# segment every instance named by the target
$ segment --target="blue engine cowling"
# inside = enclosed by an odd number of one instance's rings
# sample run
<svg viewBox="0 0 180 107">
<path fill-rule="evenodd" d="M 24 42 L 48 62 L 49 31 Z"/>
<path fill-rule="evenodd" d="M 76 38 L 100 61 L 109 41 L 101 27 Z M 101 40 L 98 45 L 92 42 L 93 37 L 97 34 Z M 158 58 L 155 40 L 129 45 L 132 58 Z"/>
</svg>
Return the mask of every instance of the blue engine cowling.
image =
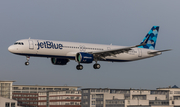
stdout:
<svg viewBox="0 0 180 107">
<path fill-rule="evenodd" d="M 57 65 L 66 65 L 67 63 L 68 61 L 69 63 L 69 59 L 65 59 L 57 58 L 51 58 L 51 60 L 52 64 Z"/>
<path fill-rule="evenodd" d="M 77 62 L 82 63 L 92 63 L 92 62 L 94 58 L 93 59 L 93 54 L 86 53 L 80 52 L 76 54 L 75 59 Z"/>
</svg>

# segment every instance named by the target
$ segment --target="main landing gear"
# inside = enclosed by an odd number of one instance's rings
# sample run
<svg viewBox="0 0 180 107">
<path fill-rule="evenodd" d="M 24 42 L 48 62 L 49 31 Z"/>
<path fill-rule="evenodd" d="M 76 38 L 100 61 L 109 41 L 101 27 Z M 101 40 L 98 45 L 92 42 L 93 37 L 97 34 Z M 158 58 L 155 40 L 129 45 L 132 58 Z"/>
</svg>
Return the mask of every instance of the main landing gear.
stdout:
<svg viewBox="0 0 180 107">
<path fill-rule="evenodd" d="M 30 57 L 28 56 L 26 56 L 27 63 L 26 61 L 25 64 L 27 67 L 29 65 L 29 61 Z"/>
<path fill-rule="evenodd" d="M 99 69 L 101 67 L 100 64 L 97 63 L 93 65 L 94 70 L 95 69 Z"/>
<path fill-rule="evenodd" d="M 77 71 L 78 70 L 82 70 L 83 68 L 83 66 L 79 64 L 76 66 Z"/>
<path fill-rule="evenodd" d="M 99 69 L 101 67 L 99 63 L 98 65 L 97 61 L 93 66 L 94 69 Z M 82 70 L 83 68 L 83 66 L 81 64 L 80 66 L 80 62 L 76 67 L 77 70 Z"/>
</svg>

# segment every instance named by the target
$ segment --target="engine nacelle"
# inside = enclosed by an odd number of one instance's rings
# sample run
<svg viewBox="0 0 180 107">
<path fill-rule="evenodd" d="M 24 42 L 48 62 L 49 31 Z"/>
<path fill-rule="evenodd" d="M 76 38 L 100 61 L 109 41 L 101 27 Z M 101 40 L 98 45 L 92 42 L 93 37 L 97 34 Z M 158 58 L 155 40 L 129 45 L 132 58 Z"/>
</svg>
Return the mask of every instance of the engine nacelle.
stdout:
<svg viewBox="0 0 180 107">
<path fill-rule="evenodd" d="M 51 58 L 51 60 L 52 64 L 57 65 L 66 65 L 69 61 L 69 59 L 65 59 L 57 58 Z"/>
<path fill-rule="evenodd" d="M 86 53 L 82 52 L 80 52 L 76 54 L 75 59 L 77 62 L 82 63 L 92 63 L 92 62 L 94 58 L 93 59 L 93 54 Z"/>
</svg>

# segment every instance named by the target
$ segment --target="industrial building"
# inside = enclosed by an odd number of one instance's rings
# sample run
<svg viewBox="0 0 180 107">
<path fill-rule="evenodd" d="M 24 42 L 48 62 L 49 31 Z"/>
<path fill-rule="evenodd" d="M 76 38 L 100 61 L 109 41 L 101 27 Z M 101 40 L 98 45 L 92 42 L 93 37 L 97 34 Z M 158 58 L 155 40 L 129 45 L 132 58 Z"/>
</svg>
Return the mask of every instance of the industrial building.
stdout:
<svg viewBox="0 0 180 107">
<path fill-rule="evenodd" d="M 80 107 L 81 97 L 81 92 L 80 90 L 78 91 L 79 86 L 48 86 L 30 85 L 13 85 L 13 82 L 15 81 L 0 81 L 0 96 L 5 98 L 17 100 L 17 104 L 18 106 L 29 107 L 47 107 L 45 106 L 52 107 L 74 107 Z M 7 106 L 10 107 L 12 106 Z M 47 102 L 49 103 L 46 103 Z"/>
<path fill-rule="evenodd" d="M 180 90 L 177 86 L 161 88 L 157 88 L 156 90 L 138 89 L 124 89 L 94 88 L 87 88 L 79 90 L 80 86 L 51 86 L 29 85 L 13 85 L 13 81 L 0 81 L 0 107 L 16 107 L 20 106 L 27 107 L 180 107 Z"/>
<path fill-rule="evenodd" d="M 81 103 L 81 107 L 180 107 L 180 88 L 176 87 L 170 87 L 166 88 L 159 88 L 156 90 L 137 89 L 112 89 L 104 88 L 106 89 L 96 88 L 90 88 L 82 89 L 82 96 Z"/>
<path fill-rule="evenodd" d="M 47 105 L 47 104 L 51 105 L 49 107 L 81 107 L 81 90 L 69 90 L 65 91 L 61 91 L 47 92 L 38 93 L 38 107 L 48 107 Z"/>
</svg>

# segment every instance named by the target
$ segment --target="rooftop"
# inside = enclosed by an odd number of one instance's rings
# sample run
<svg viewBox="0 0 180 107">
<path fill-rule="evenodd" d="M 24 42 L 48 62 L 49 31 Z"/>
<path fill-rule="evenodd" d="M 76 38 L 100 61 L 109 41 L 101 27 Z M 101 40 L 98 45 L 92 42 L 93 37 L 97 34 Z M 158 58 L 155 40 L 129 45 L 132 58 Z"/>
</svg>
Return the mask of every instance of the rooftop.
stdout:
<svg viewBox="0 0 180 107">
<path fill-rule="evenodd" d="M 39 85 L 13 85 L 13 87 L 19 87 L 17 86 L 26 87 L 73 87 L 76 88 L 74 87 L 80 88 L 82 86 L 66 86 L 68 85 L 62 86 L 51 86 Z"/>
<path fill-rule="evenodd" d="M 170 87 L 172 86 L 166 87 L 162 87 L 156 89 L 180 89 L 178 86 L 174 85 L 175 86 Z"/>
<path fill-rule="evenodd" d="M 167 90 L 157 90 L 143 89 L 131 89 L 133 88 L 127 89 L 117 89 L 103 88 L 85 88 L 80 90 L 115 90 L 119 91 L 117 90 L 128 91 L 134 90 L 141 91 L 169 91 Z"/>
<path fill-rule="evenodd" d="M 16 82 L 16 81 L 4 80 L 2 81 L 1 79 L 0 82 Z"/>
</svg>

